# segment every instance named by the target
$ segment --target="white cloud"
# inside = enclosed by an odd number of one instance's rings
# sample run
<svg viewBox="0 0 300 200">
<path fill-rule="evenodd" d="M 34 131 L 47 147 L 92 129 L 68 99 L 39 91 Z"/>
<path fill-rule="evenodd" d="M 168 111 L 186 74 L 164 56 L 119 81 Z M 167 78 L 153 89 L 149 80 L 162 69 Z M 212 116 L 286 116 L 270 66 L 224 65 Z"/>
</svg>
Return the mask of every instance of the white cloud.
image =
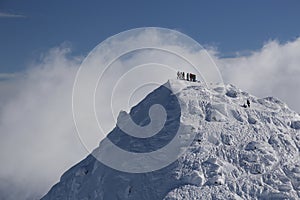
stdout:
<svg viewBox="0 0 300 200">
<path fill-rule="evenodd" d="M 34 195 L 38 195 L 37 198 L 48 190 L 54 183 L 58 181 L 61 174 L 77 161 L 84 157 L 87 153 L 82 147 L 77 137 L 72 118 L 71 107 L 71 94 L 74 77 L 79 65 L 77 58 L 66 59 L 69 49 L 63 48 L 55 48 L 45 55 L 41 62 L 36 64 L 22 75 L 0 82 L 0 96 L 5 98 L 0 98 L 1 103 L 0 112 L 0 157 L 1 161 L 0 170 L 0 191 L 2 199 L 26 199 L 26 194 L 30 200 Z"/>
<path fill-rule="evenodd" d="M 68 55 L 70 49 L 65 47 L 59 47 L 51 50 L 38 62 L 25 72 L 18 74 L 0 74 L 0 157 L 1 161 L 0 170 L 0 197 L 7 199 L 24 199 L 24 196 L 39 198 L 57 181 L 63 172 L 76 162 L 84 158 L 87 153 L 83 148 L 77 136 L 72 117 L 71 102 L 72 87 L 76 73 L 82 59 Z M 215 61 L 219 64 L 224 80 L 256 95 L 263 96 L 277 96 L 299 112 L 300 94 L 299 90 L 300 82 L 300 38 L 284 44 L 273 41 L 266 43 L 261 50 L 254 52 L 248 56 L 232 58 L 218 58 L 214 52 Z M 160 55 L 159 59 L 167 63 L 171 62 L 172 56 Z M 176 61 L 174 65 L 179 67 L 184 64 Z M 123 94 L 120 93 L 116 95 L 121 99 Z M 130 62 L 130 59 L 123 62 Z"/>
<path fill-rule="evenodd" d="M 269 41 L 258 51 L 253 52 L 249 55 L 240 57 L 220 59 L 217 60 L 222 74 L 224 78 L 225 82 L 234 84 L 244 90 L 261 97 L 270 96 L 274 96 L 279 98 L 288 104 L 293 109 L 300 113 L 300 88 L 299 90 L 300 82 L 300 58 L 299 54 L 300 50 L 300 38 L 296 39 L 296 40 L 281 44 L 277 41 Z"/>
<path fill-rule="evenodd" d="M 17 14 L 3 12 L 0 12 L 0 18 L 23 18 L 26 16 Z"/>
</svg>

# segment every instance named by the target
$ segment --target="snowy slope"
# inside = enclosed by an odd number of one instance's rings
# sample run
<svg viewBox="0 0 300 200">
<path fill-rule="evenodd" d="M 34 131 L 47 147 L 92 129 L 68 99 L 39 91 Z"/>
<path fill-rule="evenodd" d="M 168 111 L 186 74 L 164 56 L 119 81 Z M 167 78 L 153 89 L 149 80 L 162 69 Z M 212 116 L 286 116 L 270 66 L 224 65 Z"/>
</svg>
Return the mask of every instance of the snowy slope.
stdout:
<svg viewBox="0 0 300 200">
<path fill-rule="evenodd" d="M 131 110 L 130 114 L 135 122 L 140 125 L 145 125 L 149 123 L 148 110 L 153 103 L 159 103 L 170 110 L 173 116 L 167 120 L 165 130 L 157 136 L 147 140 L 137 140 L 121 132 L 117 127 L 108 135 L 109 139 L 119 146 L 130 151 L 143 152 L 155 150 L 167 144 L 174 136 L 172 132 L 179 123 L 191 126 L 196 134 L 195 139 L 182 156 L 176 161 L 162 169 L 146 173 L 131 173 L 121 172 L 108 167 L 98 161 L 91 155 L 67 171 L 61 178 L 60 182 L 54 186 L 42 200 L 77 199 L 83 200 L 92 199 L 150 199 L 243 199 L 300 199 L 300 115 L 289 109 L 286 104 L 275 98 L 271 97 L 260 99 L 238 89 L 231 85 L 215 85 L 210 89 L 200 83 L 194 83 L 181 80 L 170 80 L 167 84 L 172 88 L 177 91 L 176 95 L 181 107 L 181 112 L 175 109 L 173 95 L 161 87 L 155 90 Z M 95 151 L 101 152 L 105 150 L 105 139 Z M 251 108 L 242 107 L 247 98 L 251 100 Z"/>
</svg>

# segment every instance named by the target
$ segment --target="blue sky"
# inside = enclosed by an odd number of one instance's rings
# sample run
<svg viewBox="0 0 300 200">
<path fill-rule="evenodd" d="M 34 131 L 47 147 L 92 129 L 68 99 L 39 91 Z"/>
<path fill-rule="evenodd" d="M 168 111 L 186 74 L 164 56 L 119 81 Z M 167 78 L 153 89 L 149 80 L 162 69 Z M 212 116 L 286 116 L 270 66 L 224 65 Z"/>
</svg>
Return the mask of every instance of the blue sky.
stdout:
<svg viewBox="0 0 300 200">
<path fill-rule="evenodd" d="M 211 45 L 217 47 L 222 56 L 227 57 L 234 56 L 237 51 L 243 53 L 261 48 L 263 44 L 271 39 L 278 39 L 281 43 L 298 38 L 300 31 L 299 21 L 300 17 L 300 1 L 280 1 L 276 0 L 256 1 L 135 1 L 96 1 L 92 0 L 84 1 L 63 1 L 57 0 L 47 1 L 29 0 L 25 1 L 17 0 L 1 0 L 0 5 L 0 25 L 1 29 L 0 36 L 0 73 L 7 73 L 19 71 L 26 67 L 42 53 L 53 47 L 66 43 L 72 46 L 73 55 L 85 55 L 100 42 L 110 36 L 132 28 L 150 26 L 155 26 L 176 29 L 190 36 L 203 45 Z M 6 17 L 2 14 L 23 15 L 19 17 Z"/>
</svg>

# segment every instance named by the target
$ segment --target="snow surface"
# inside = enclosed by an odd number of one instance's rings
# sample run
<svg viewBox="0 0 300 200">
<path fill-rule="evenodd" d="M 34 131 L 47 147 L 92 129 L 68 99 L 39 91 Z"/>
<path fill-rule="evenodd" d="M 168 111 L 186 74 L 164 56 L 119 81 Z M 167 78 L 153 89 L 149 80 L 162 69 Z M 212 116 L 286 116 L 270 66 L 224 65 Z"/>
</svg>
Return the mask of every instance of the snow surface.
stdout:
<svg viewBox="0 0 300 200">
<path fill-rule="evenodd" d="M 135 199 L 140 200 L 147 199 L 151 200 L 158 199 L 174 200 L 181 199 L 300 199 L 300 115 L 289 109 L 286 104 L 275 98 L 269 97 L 260 99 L 238 89 L 231 85 L 213 85 L 209 88 L 201 83 L 196 83 L 179 80 L 169 80 L 167 84 L 176 91 L 176 95 L 181 104 L 181 113 L 175 112 L 174 119 L 166 122 L 168 124 L 166 133 L 150 140 L 143 140 L 142 144 L 132 138 L 118 133 L 118 129 L 115 129 L 107 136 L 117 144 L 128 150 L 143 152 L 162 147 L 170 140 L 177 118 L 184 124 L 189 124 L 196 133 L 196 137 L 183 155 L 173 163 L 159 170 L 146 173 L 126 173 L 115 170 L 99 162 L 91 155 L 64 173 L 60 180 L 42 199 L 51 200 L 70 199 L 74 200 L 103 199 Z M 145 125 L 149 122 L 148 109 L 151 104 L 158 101 L 165 107 L 173 108 L 170 99 L 170 94 L 166 94 L 161 85 L 131 110 L 130 114 L 135 122 L 140 125 Z M 251 102 L 251 108 L 242 107 L 248 98 Z M 105 143 L 102 141 L 97 150 L 101 152 Z"/>
</svg>

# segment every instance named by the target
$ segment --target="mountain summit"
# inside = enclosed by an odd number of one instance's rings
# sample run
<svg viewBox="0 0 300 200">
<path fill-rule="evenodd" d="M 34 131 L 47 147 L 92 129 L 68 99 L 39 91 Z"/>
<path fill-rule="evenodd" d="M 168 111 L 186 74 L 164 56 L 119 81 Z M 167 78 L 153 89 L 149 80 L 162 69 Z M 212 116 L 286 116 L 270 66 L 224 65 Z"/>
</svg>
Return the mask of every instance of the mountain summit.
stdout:
<svg viewBox="0 0 300 200">
<path fill-rule="evenodd" d="M 128 199 L 143 200 L 164 199 L 168 200 L 185 199 L 300 199 L 300 118 L 299 114 L 289 109 L 286 104 L 273 97 L 258 98 L 240 90 L 232 85 L 212 85 L 208 87 L 201 83 L 178 80 L 169 80 L 166 84 L 156 89 L 131 110 L 129 114 L 121 112 L 117 122 L 123 126 L 129 115 L 138 126 L 147 126 L 153 118 L 148 113 L 151 105 L 156 104 L 162 105 L 166 111 L 166 120 L 162 129 L 157 134 L 147 138 L 136 137 L 125 134 L 118 126 L 103 140 L 95 151 L 100 157 L 111 156 L 108 140 L 122 149 L 142 155 L 146 152 L 153 152 L 171 143 L 175 138 L 180 142 L 174 143 L 180 148 L 171 156 L 179 156 L 170 163 L 163 161 L 169 159 L 163 156 L 157 159 L 164 167 L 147 172 L 149 164 L 154 163 L 143 162 L 144 157 L 134 158 L 120 158 L 118 166 L 128 166 L 127 172 L 112 168 L 97 160 L 92 154 L 63 174 L 60 180 L 42 199 L 47 200 L 61 200 L 70 199 L 74 200 L 105 199 Z M 140 164 L 141 173 L 133 173 L 135 167 L 130 165 L 137 160 Z M 187 141 L 192 141 L 185 148 L 180 141 Z M 250 107 L 244 105 L 248 99 L 250 103 Z"/>
</svg>

